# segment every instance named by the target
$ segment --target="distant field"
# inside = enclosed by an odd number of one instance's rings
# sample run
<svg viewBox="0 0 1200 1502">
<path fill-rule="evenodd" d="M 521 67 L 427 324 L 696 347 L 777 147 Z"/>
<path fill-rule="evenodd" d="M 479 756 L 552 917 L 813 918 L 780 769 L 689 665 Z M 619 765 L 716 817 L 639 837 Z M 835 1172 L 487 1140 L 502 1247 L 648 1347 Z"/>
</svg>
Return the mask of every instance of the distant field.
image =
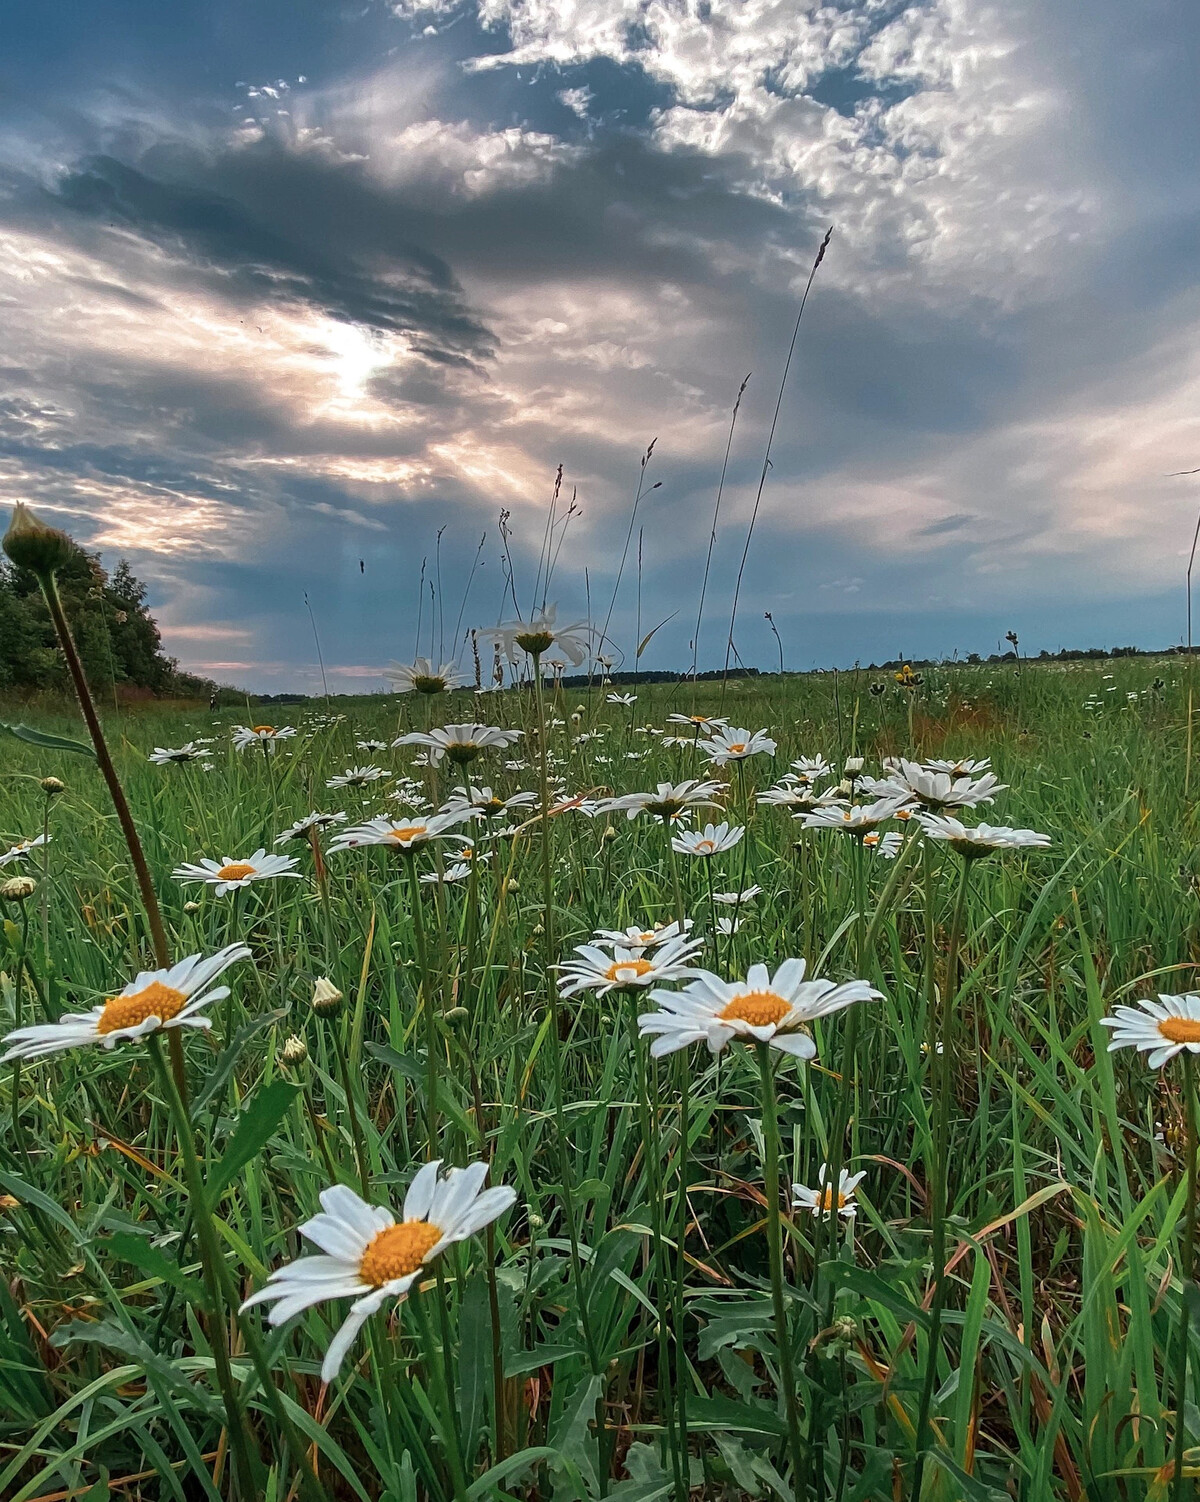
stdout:
<svg viewBox="0 0 1200 1502">
<path fill-rule="evenodd" d="M 531 690 L 323 701 L 253 711 L 298 733 L 234 749 L 246 710 L 143 705 L 102 716 L 161 901 L 172 959 L 246 942 L 207 1012 L 212 1030 L 179 1029 L 205 1205 L 197 1205 L 152 1039 L 78 1048 L 0 1070 L 0 1497 L 241 1497 L 262 1458 L 261 1494 L 282 1502 L 302 1485 L 287 1424 L 313 1449 L 309 1493 L 341 1498 L 863 1498 L 1110 1498 L 1168 1496 L 1178 1393 L 1189 1065 L 1107 1050 L 1113 1006 L 1195 987 L 1198 950 L 1197 762 L 1187 768 L 1188 660 L 1167 658 L 929 668 L 913 688 L 868 672 L 630 688 L 545 689 L 547 785 L 540 780 L 538 699 Z M 2 736 L 0 748 L 0 881 L 28 874 L 38 887 L 0 911 L 0 1031 L 89 1010 L 155 967 L 129 856 L 94 761 Z M 322 1301 L 271 1327 L 267 1305 L 232 1314 L 281 1264 L 318 1249 L 296 1235 L 335 1180 L 400 1214 L 407 1185 L 431 1155 L 454 1167 L 487 1160 L 488 1182 L 515 1190 L 513 1206 L 427 1263 L 409 1297 L 372 1312 L 326 1388 L 319 1368 L 351 1301 Z M 686 962 L 731 982 L 802 957 L 811 977 L 863 980 L 881 994 L 808 1023 L 812 1060 L 738 1036 L 715 1054 L 701 1040 L 653 1063 L 635 1020 L 661 1009 L 640 983 L 656 945 L 630 946 L 626 971 L 553 1000 L 557 971 L 595 932 L 673 923 L 682 913 L 703 945 Z M 889 818 L 869 844 L 758 797 L 805 783 L 796 759 L 830 761 L 809 787 L 833 792 L 849 757 L 884 779 L 883 757 L 987 759 L 1003 790 L 954 816 L 1048 834 L 1051 844 L 964 862 L 910 817 Z M 419 765 L 401 733 L 474 720 L 522 734 L 466 766 L 472 785 L 530 799 L 414 848 L 328 850 L 341 831 L 379 814 L 414 830 L 467 778 L 450 764 Z M 604 798 L 713 776 L 715 804 L 676 822 L 603 808 Z M 712 766 L 699 735 L 667 715 L 715 715 L 775 740 L 776 751 Z M 184 862 L 247 863 L 262 849 L 294 860 L 287 874 L 226 892 L 171 875 Z M 863 1175 L 840 1217 L 815 1215 L 789 1191 L 837 1165 Z M 86 740 L 69 707 L 7 706 L 0 719 Z M 670 835 L 724 821 L 746 833 L 722 853 L 672 852 Z M 348 816 L 312 841 L 275 839 L 314 810 Z M 202 1215 L 210 1214 L 225 1286 L 207 1285 Z M 283 1403 L 265 1392 L 245 1333 L 260 1337 Z M 751 976 L 741 1011 L 766 1018 L 774 992 Z M 222 1347 L 250 1436 L 231 1435 Z M 196 759 L 157 766 L 147 754 L 203 739 Z M 310 1004 L 322 976 L 345 998 L 323 1015 Z M 1188 1376 L 1188 1444 L 1200 1444 L 1195 1378 Z M 948 1268 L 935 1294 L 934 1253 L 942 1243 Z M 50 844 L 5 857 L 46 828 Z"/>
</svg>

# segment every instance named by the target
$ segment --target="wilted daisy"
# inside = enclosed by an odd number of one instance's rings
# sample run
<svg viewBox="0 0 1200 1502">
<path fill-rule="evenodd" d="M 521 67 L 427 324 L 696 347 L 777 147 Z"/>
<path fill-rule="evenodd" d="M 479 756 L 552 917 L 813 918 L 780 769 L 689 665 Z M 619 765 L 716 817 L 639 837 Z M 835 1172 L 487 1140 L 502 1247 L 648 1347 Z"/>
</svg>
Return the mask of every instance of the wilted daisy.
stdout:
<svg viewBox="0 0 1200 1502">
<path fill-rule="evenodd" d="M 929 769 L 916 762 L 902 758 L 885 760 L 884 766 L 889 775 L 884 782 L 874 784 L 871 790 L 878 794 L 890 793 L 915 799 L 928 811 L 935 812 L 949 808 L 972 807 L 981 803 L 994 801 L 994 795 L 1005 788 L 990 771 L 974 781 L 969 776 L 952 777 L 949 773 Z"/>
<path fill-rule="evenodd" d="M 979 858 L 1001 850 L 1046 848 L 1052 843 L 1051 836 L 1026 829 L 1018 829 L 981 823 L 974 826 L 966 826 L 952 816 L 918 813 L 917 818 L 926 836 L 931 839 L 948 843 L 961 854 L 970 858 Z"/>
<path fill-rule="evenodd" d="M 712 894 L 712 901 L 719 904 L 737 906 L 751 902 L 761 894 L 762 890 L 761 886 L 755 884 L 739 892 L 724 892 Z"/>
<path fill-rule="evenodd" d="M 331 853 L 372 845 L 388 846 L 404 851 L 412 851 L 436 839 L 455 839 L 467 846 L 472 842 L 456 828 L 470 815 L 457 811 L 440 813 L 421 817 L 397 818 L 381 816 L 341 831 L 330 847 Z"/>
<path fill-rule="evenodd" d="M 206 747 L 190 740 L 179 748 L 171 748 L 155 747 L 148 757 L 150 762 L 160 765 L 191 762 L 200 759 L 207 754 Z"/>
<path fill-rule="evenodd" d="M 643 988 L 659 983 L 684 979 L 696 974 L 690 964 L 703 946 L 703 940 L 676 936 L 651 948 L 630 948 L 614 947 L 611 953 L 595 944 L 577 945 L 574 951 L 578 958 L 566 961 L 558 967 L 560 974 L 559 989 L 564 997 L 573 996 L 584 990 L 594 990 L 600 997 L 614 990 Z"/>
<path fill-rule="evenodd" d="M 278 845 L 293 840 L 310 840 L 313 831 L 322 832 L 327 829 L 346 822 L 347 816 L 346 812 L 327 813 L 313 812 L 295 822 L 274 839 L 274 844 Z"/>
<path fill-rule="evenodd" d="M 713 795 L 724 791 L 721 782 L 688 779 L 677 784 L 661 781 L 654 792 L 635 793 L 618 796 L 601 802 L 598 808 L 604 812 L 624 811 L 630 820 L 643 813 L 671 822 L 693 809 L 719 806 Z"/>
<path fill-rule="evenodd" d="M 634 924 L 622 930 L 595 930 L 592 942 L 612 945 L 639 953 L 644 950 L 658 946 L 689 932 L 693 926 L 693 919 L 685 918 L 682 930 L 678 921 L 657 925 L 648 929 L 640 929 Z"/>
<path fill-rule="evenodd" d="M 521 739 L 523 731 L 469 723 L 449 725 L 426 732 L 411 732 L 397 738 L 392 745 L 420 745 L 426 747 L 431 763 L 438 764 L 445 756 L 458 766 L 474 760 L 485 749 L 504 749 Z"/>
<path fill-rule="evenodd" d="M 745 981 L 726 982 L 711 972 L 700 971 L 682 992 L 655 991 L 650 994 L 661 1010 L 638 1017 L 640 1035 L 653 1037 L 651 1055 L 661 1057 L 696 1042 L 705 1042 L 714 1055 L 735 1039 L 768 1044 L 803 1060 L 815 1057 L 816 1049 L 806 1025 L 856 1002 L 879 998 L 880 994 L 864 980 L 850 980 L 839 985 L 827 979 L 805 980 L 806 964 L 803 959 L 788 959 L 781 964 L 772 978 L 766 965 L 752 965 Z"/>
<path fill-rule="evenodd" d="M 539 611 L 534 612 L 528 621 L 509 622 L 481 631 L 480 635 L 492 641 L 515 662 L 517 647 L 530 656 L 541 656 L 555 648 L 577 668 L 584 662 L 595 631 L 587 621 L 580 621 L 567 626 L 557 625 L 557 606 L 552 604 Z"/>
<path fill-rule="evenodd" d="M 238 726 L 233 729 L 232 743 L 237 750 L 243 751 L 252 746 L 261 747 L 264 751 L 273 752 L 277 742 L 294 737 L 297 732 L 293 726 L 274 727 L 269 725 L 259 725 L 254 727 Z"/>
<path fill-rule="evenodd" d="M 464 812 L 480 819 L 491 820 L 503 817 L 512 812 L 534 806 L 537 802 L 537 794 L 530 792 L 519 792 L 506 799 L 493 792 L 490 786 L 477 787 L 459 785 L 453 790 L 443 806 L 444 812 Z"/>
<path fill-rule="evenodd" d="M 722 766 L 760 754 L 773 755 L 777 748 L 776 743 L 764 729 L 752 732 L 744 728 L 726 726 L 717 730 L 707 739 L 700 742 L 700 748 L 714 765 Z"/>
<path fill-rule="evenodd" d="M 326 780 L 326 786 L 332 789 L 350 787 L 360 788 L 387 778 L 388 774 L 384 769 L 374 765 L 351 766 L 345 771 Z"/>
<path fill-rule="evenodd" d="M 818 1177 L 819 1188 L 815 1190 L 799 1184 L 793 1184 L 793 1208 L 808 1210 L 814 1216 L 829 1216 L 835 1213 L 848 1220 L 853 1220 L 856 1214 L 856 1206 L 853 1200 L 855 1190 L 865 1176 L 865 1170 L 852 1175 L 844 1168 L 840 1169 L 838 1190 L 835 1196 L 831 1185 L 827 1184 L 828 1170 L 826 1165 L 821 1166 Z"/>
<path fill-rule="evenodd" d="M 7 851 L 0 855 L 0 868 L 30 855 L 32 851 L 49 843 L 54 838 L 43 833 L 29 839 L 18 842 L 10 847 Z"/>
<path fill-rule="evenodd" d="M 383 675 L 392 685 L 394 691 L 401 694 L 415 692 L 430 695 L 448 691 L 461 683 L 460 676 L 454 664 L 449 663 L 434 667 L 429 658 L 419 657 L 411 665 L 393 663 L 383 670 Z"/>
<path fill-rule="evenodd" d="M 320 1192 L 321 1213 L 298 1227 L 301 1234 L 320 1248 L 322 1255 L 304 1256 L 273 1271 L 265 1287 L 244 1302 L 242 1311 L 262 1302 L 275 1301 L 267 1322 L 276 1326 L 317 1303 L 340 1298 L 352 1298 L 351 1310 L 327 1349 L 320 1372 L 323 1382 L 331 1382 L 365 1321 L 389 1300 L 405 1296 L 426 1266 L 449 1246 L 468 1239 L 507 1211 L 516 1199 L 516 1191 L 506 1185 L 482 1189 L 489 1165 L 481 1161 L 439 1177 L 440 1159 L 421 1167 L 404 1198 L 403 1218 L 399 1223 L 388 1208 L 369 1205 L 347 1186 L 337 1185 Z"/>
<path fill-rule="evenodd" d="M 228 986 L 213 987 L 211 983 L 236 961 L 250 957 L 250 949 L 243 943 L 232 943 L 207 959 L 195 954 L 169 968 L 140 973 L 123 991 L 86 1013 L 63 1015 L 58 1022 L 20 1027 L 5 1038 L 6 1049 L 0 1064 L 18 1059 L 36 1059 L 67 1049 L 99 1043 L 110 1049 L 121 1039 L 139 1037 L 162 1028 L 188 1027 L 211 1028 L 211 1020 L 201 1014 L 204 1007 L 229 995 Z"/>
<path fill-rule="evenodd" d="M 838 830 L 861 838 L 896 816 L 911 803 L 911 794 L 903 793 L 877 799 L 868 804 L 859 804 L 846 807 L 826 806 L 815 808 L 803 816 L 802 827 Z"/>
<path fill-rule="evenodd" d="M 196 864 L 183 863 L 172 872 L 173 878 L 183 883 L 201 882 L 213 885 L 217 896 L 248 886 L 257 881 L 286 877 L 297 877 L 301 874 L 295 868 L 298 863 L 296 858 L 267 853 L 265 848 L 260 848 L 247 858 L 237 860 L 226 856 L 221 863 L 206 857 Z"/>
<path fill-rule="evenodd" d="M 741 840 L 745 832 L 744 827 L 731 825 L 725 821 L 718 825 L 707 824 L 702 831 L 683 831 L 671 837 L 672 848 L 679 853 L 705 858 L 733 849 Z"/>
<path fill-rule="evenodd" d="M 1113 1016 L 1101 1018 L 1101 1024 L 1114 1030 L 1108 1048 L 1109 1053 L 1128 1046 L 1148 1054 L 1147 1064 L 1152 1068 L 1160 1068 L 1184 1049 L 1193 1055 L 1200 1053 L 1200 996 L 1190 993 L 1183 995 L 1160 994 L 1157 1000 L 1143 999 L 1134 1007 L 1122 1005 L 1115 1007 Z"/>
</svg>

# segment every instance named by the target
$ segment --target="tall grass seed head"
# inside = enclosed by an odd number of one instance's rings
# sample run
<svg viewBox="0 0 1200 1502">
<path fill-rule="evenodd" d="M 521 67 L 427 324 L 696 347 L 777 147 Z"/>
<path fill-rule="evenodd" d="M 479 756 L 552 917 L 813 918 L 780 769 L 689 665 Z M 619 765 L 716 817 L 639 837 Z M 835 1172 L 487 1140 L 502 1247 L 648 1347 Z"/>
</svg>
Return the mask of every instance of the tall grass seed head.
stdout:
<svg viewBox="0 0 1200 1502">
<path fill-rule="evenodd" d="M 17 501 L 14 506 L 11 520 L 2 542 L 4 552 L 14 564 L 41 577 L 49 576 L 69 561 L 74 545 L 67 534 L 42 522 L 23 502 Z"/>
</svg>

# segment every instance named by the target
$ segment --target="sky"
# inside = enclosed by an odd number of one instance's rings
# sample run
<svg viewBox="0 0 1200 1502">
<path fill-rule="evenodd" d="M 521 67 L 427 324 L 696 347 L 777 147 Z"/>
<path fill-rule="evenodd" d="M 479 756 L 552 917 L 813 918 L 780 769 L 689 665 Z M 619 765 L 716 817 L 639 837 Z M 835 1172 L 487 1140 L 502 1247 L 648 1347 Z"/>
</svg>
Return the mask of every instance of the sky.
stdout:
<svg viewBox="0 0 1200 1502">
<path fill-rule="evenodd" d="M 1200 497 L 1200 457 L 1200 115 L 1195 102 L 1200 13 L 1182 0 L 924 0 L 433 0 L 100 0 L 10 11 L 0 74 L 0 503 L 19 499 L 146 580 L 168 651 L 202 674 L 260 691 L 319 689 L 315 625 L 331 691 L 374 691 L 387 661 L 461 652 L 465 630 L 513 616 L 499 521 L 504 513 L 517 607 L 540 603 L 539 556 L 560 465 L 550 599 L 564 621 L 610 619 L 611 653 L 631 668 L 719 667 L 776 405 L 779 413 L 740 589 L 734 648 L 748 666 L 798 668 L 992 650 L 1013 629 L 1025 649 L 1178 643 L 1185 632 L 1184 581 Z M 833 228 L 781 387 L 801 297 L 823 234 Z"/>
</svg>

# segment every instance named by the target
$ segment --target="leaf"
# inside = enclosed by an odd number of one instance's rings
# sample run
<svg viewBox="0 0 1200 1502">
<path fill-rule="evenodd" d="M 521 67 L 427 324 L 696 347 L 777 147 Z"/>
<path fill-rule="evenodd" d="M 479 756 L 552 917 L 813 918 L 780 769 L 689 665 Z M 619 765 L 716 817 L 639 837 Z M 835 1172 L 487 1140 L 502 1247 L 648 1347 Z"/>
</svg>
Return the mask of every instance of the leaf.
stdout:
<svg viewBox="0 0 1200 1502">
<path fill-rule="evenodd" d="M 418 1056 L 402 1054 L 388 1046 L 368 1040 L 365 1044 L 366 1052 L 379 1062 L 413 1080 L 424 1081 L 426 1077 L 425 1065 Z"/>
<path fill-rule="evenodd" d="M 475 1276 L 467 1285 L 459 1313 L 459 1383 L 458 1406 L 464 1458 L 469 1470 L 473 1468 L 488 1408 L 488 1394 L 491 1382 L 493 1349 L 488 1287 L 486 1279 Z"/>
<path fill-rule="evenodd" d="M 590 1427 L 595 1415 L 596 1401 L 603 1388 L 602 1377 L 590 1374 L 583 1379 L 569 1396 L 551 1434 L 547 1436 L 548 1442 L 557 1453 L 556 1461 L 551 1462 L 550 1469 L 560 1479 L 574 1471 L 584 1480 L 590 1494 L 595 1495 L 598 1489 L 594 1460 L 595 1442 Z M 556 1497 L 561 1489 L 556 1486 Z"/>
<path fill-rule="evenodd" d="M 505 1358 L 504 1371 L 505 1377 L 515 1377 L 553 1364 L 558 1361 L 568 1357 L 582 1357 L 587 1354 L 581 1347 L 562 1344 L 544 1344 L 531 1351 L 520 1351 L 512 1352 Z"/>
<path fill-rule="evenodd" d="M 199 1307 L 206 1307 L 203 1287 L 197 1280 L 185 1274 L 178 1264 L 142 1236 L 128 1232 L 116 1232 L 108 1239 L 107 1246 L 114 1256 L 138 1268 L 149 1276 L 169 1284 L 185 1296 L 190 1303 Z"/>
<path fill-rule="evenodd" d="M 127 1356 L 172 1391 L 186 1394 L 191 1402 L 209 1416 L 224 1421 L 224 1410 L 214 1397 L 202 1387 L 188 1381 L 173 1362 L 157 1354 L 136 1334 L 108 1320 L 93 1322 L 75 1322 L 55 1330 L 50 1337 L 50 1344 L 58 1349 L 72 1343 L 95 1344 Z"/>
<path fill-rule="evenodd" d="M 198 1114 L 206 1104 L 223 1090 L 245 1045 L 254 1035 L 284 1019 L 287 1015 L 286 1010 L 282 1009 L 260 1015 L 242 1026 L 222 1051 L 216 1067 L 193 1104 L 193 1115 Z"/>
<path fill-rule="evenodd" d="M 677 615 L 679 611 L 674 611 L 667 617 L 652 629 L 642 640 L 638 645 L 635 656 L 635 661 L 639 659 L 651 639 L 661 627 L 665 625 Z"/>
<path fill-rule="evenodd" d="M 65 1229 L 77 1245 L 82 1245 L 86 1238 L 62 1206 L 16 1174 L 0 1168 L 0 1185 L 18 1200 L 25 1207 L 35 1207 Z"/>
<path fill-rule="evenodd" d="M 95 752 L 92 746 L 86 743 L 36 730 L 23 724 L 13 724 L 0 721 L 0 730 L 6 731 L 15 738 L 45 749 L 71 752 L 88 756 L 95 760 Z"/>
<path fill-rule="evenodd" d="M 242 1115 L 209 1183 L 210 1203 L 215 1204 L 221 1194 L 242 1170 L 264 1147 L 290 1109 L 301 1088 L 278 1078 L 259 1091 L 251 1105 Z"/>
</svg>

